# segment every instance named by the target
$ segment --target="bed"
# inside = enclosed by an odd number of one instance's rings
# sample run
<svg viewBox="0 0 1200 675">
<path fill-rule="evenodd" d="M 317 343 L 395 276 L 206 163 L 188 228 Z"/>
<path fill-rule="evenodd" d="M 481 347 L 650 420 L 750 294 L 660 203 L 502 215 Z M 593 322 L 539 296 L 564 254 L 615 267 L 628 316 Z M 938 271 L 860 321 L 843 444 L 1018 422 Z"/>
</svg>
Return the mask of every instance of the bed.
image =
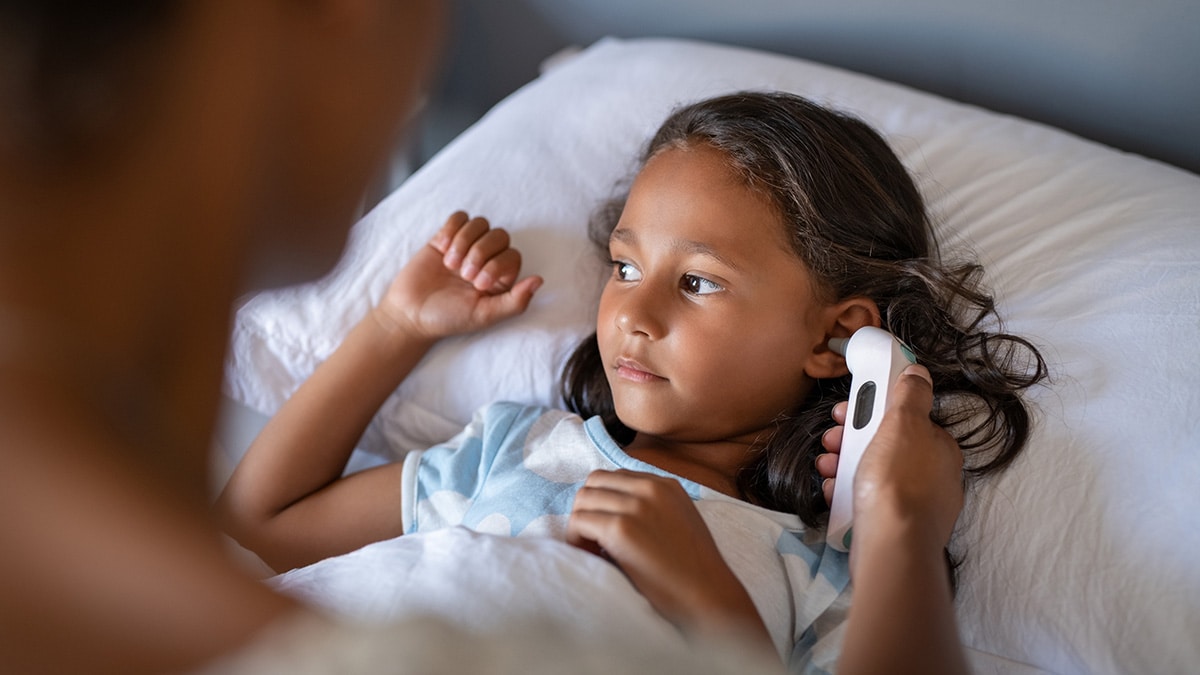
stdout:
<svg viewBox="0 0 1200 675">
<path fill-rule="evenodd" d="M 379 297 L 398 268 L 456 208 L 483 215 L 511 232 L 530 272 L 547 280 L 526 314 L 487 332 L 439 344 L 387 402 L 362 439 L 353 467 L 389 461 L 452 436 L 486 403 L 502 399 L 558 406 L 557 379 L 561 365 L 579 338 L 590 332 L 604 266 L 586 242 L 586 218 L 630 171 L 639 146 L 674 106 L 719 93 L 747 89 L 792 91 L 861 117 L 882 132 L 912 172 L 928 201 L 945 249 L 969 248 L 983 261 L 1009 330 L 1033 340 L 1050 362 L 1051 382 L 1030 392 L 1037 423 L 1030 447 L 1007 472 L 974 486 L 955 533 L 954 548 L 967 552 L 956 599 L 961 635 L 978 673 L 1186 672 L 1200 659 L 1200 385 L 1200 176 L 1141 156 L 1123 153 L 1053 128 L 801 59 L 736 47 L 678 39 L 605 39 L 553 64 L 446 146 L 355 225 L 341 263 L 326 277 L 313 283 L 247 297 L 236 313 L 226 373 L 229 416 L 214 459 L 224 470 L 239 457 L 247 430 L 278 407 Z M 592 640 L 631 639 L 667 645 L 679 640 L 611 568 L 592 556 L 543 542 L 510 542 L 454 529 L 422 540 L 386 542 L 274 578 L 276 587 L 345 615 L 376 618 L 429 613 L 476 630 L 492 630 L 517 617 L 550 620 Z"/>
</svg>

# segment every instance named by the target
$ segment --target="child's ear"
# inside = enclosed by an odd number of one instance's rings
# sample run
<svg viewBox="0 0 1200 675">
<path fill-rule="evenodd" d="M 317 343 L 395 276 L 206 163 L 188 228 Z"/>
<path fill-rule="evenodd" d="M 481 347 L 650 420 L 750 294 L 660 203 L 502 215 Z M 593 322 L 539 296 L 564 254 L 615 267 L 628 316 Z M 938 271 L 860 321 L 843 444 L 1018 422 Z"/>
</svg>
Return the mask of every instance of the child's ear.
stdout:
<svg viewBox="0 0 1200 675">
<path fill-rule="evenodd" d="M 847 338 L 860 328 L 867 326 L 880 327 L 882 322 L 878 307 L 874 301 L 865 297 L 854 297 L 829 307 L 824 314 L 825 335 L 824 340 L 815 346 L 808 360 L 805 372 L 810 378 L 821 379 L 840 377 L 849 373 L 844 357 L 828 347 L 829 338 Z"/>
</svg>

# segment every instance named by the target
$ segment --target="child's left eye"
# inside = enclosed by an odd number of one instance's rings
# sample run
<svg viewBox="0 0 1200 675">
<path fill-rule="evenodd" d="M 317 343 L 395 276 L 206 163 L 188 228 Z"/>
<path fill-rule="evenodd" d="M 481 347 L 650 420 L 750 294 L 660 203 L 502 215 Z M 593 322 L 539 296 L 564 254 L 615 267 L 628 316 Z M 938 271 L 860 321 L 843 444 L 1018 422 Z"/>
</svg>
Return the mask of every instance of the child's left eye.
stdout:
<svg viewBox="0 0 1200 675">
<path fill-rule="evenodd" d="M 707 279 L 692 274 L 688 274 L 683 276 L 680 283 L 682 288 L 688 293 L 696 295 L 705 295 L 721 291 L 723 287 Z"/>
</svg>

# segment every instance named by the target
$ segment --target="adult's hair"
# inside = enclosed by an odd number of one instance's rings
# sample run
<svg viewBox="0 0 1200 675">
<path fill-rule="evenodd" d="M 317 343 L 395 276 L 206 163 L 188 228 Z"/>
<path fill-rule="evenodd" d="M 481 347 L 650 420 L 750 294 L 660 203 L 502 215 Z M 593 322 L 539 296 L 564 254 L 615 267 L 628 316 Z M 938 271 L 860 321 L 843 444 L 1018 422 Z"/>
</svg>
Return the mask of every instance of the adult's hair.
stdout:
<svg viewBox="0 0 1200 675">
<path fill-rule="evenodd" d="M 922 197 L 909 174 L 884 139 L 864 122 L 790 94 L 744 92 L 705 100 L 676 110 L 661 126 L 641 155 L 641 166 L 664 149 L 708 145 L 722 152 L 745 185 L 767 197 L 779 214 L 793 251 L 812 274 L 822 300 L 833 303 L 852 297 L 868 297 L 878 305 L 884 327 L 907 344 L 933 377 L 935 394 L 932 419 L 949 430 L 965 453 L 968 474 L 985 475 L 1011 464 L 1027 442 L 1032 417 L 1019 393 L 1046 377 L 1046 365 L 1035 347 L 1026 340 L 1003 332 L 992 298 L 982 287 L 982 267 L 974 262 L 943 264 Z M 815 467 L 822 433 L 831 425 L 831 408 L 849 396 L 850 376 L 817 381 L 806 398 L 778 415 L 773 431 L 758 440 L 755 456 L 737 478 L 744 499 L 769 508 L 797 514 L 808 526 L 821 527 L 827 507 Z M 617 442 L 627 443 L 635 433 L 618 420 L 594 333 L 577 347 L 563 372 L 562 393 L 568 408 L 585 417 L 599 415 Z M 606 252 L 628 191 L 596 212 L 588 231 L 593 242 Z"/>
</svg>

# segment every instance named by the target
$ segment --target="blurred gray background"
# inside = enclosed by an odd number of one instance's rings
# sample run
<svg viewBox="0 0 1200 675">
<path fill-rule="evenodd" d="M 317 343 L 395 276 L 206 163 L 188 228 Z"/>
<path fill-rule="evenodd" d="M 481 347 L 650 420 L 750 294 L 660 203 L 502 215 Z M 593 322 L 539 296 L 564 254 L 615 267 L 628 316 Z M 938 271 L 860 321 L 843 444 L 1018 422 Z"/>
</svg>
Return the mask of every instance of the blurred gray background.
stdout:
<svg viewBox="0 0 1200 675">
<path fill-rule="evenodd" d="M 450 38 L 439 86 L 422 116 L 422 130 L 409 155 L 418 165 L 509 93 L 538 75 L 539 63 L 565 46 L 587 46 L 602 37 L 668 36 L 693 38 L 770 50 L 878 76 L 958 100 L 1053 125 L 1120 149 L 1150 156 L 1200 174 L 1200 0 L 618 0 L 453 0 Z"/>
</svg>

